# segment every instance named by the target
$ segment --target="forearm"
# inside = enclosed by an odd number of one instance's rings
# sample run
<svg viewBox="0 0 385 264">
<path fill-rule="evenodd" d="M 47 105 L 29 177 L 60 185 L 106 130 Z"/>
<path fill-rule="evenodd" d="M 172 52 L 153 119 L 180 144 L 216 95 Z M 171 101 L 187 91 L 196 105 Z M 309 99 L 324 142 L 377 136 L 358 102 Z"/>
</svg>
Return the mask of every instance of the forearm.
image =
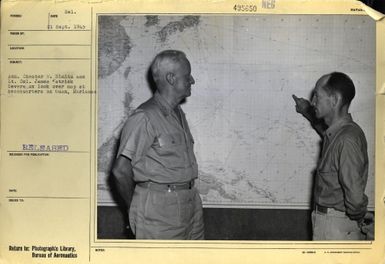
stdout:
<svg viewBox="0 0 385 264">
<path fill-rule="evenodd" d="M 131 160 L 123 156 L 120 156 L 115 162 L 114 166 L 112 170 L 112 174 L 115 180 L 116 184 L 116 186 L 120 195 L 123 199 L 128 209 L 130 206 L 131 202 L 134 191 L 135 185 L 133 174 L 133 168 L 132 170 Z"/>
<path fill-rule="evenodd" d="M 116 184 L 118 191 L 120 195 L 124 201 L 127 207 L 128 208 L 129 208 L 131 203 L 135 187 L 135 182 L 134 182 L 132 177 L 128 178 L 130 177 L 115 176 Z"/>
<path fill-rule="evenodd" d="M 356 194 L 354 195 L 349 194 L 345 195 L 345 203 L 346 213 L 350 219 L 358 221 L 364 218 L 365 215 L 367 211 L 367 208 L 368 200 L 365 194 L 360 195 L 360 196 Z"/>
<path fill-rule="evenodd" d="M 311 125 L 322 138 L 324 132 L 327 128 L 325 122 L 324 124 L 323 120 L 317 118 L 315 115 L 313 108 L 311 108 L 306 112 L 302 113 L 303 116 L 309 121 Z"/>
<path fill-rule="evenodd" d="M 352 185 L 353 186 L 349 186 L 345 182 L 344 187 L 345 203 L 346 213 L 351 220 L 361 221 L 364 217 L 367 211 L 368 199 L 364 192 L 364 191 L 361 187 Z"/>
<path fill-rule="evenodd" d="M 311 123 L 312 126 L 321 137 L 323 137 L 324 133 L 325 132 L 327 128 L 325 123 L 321 120 L 318 120 L 313 123 Z"/>
<path fill-rule="evenodd" d="M 309 101 L 303 98 L 300 98 L 293 94 L 292 96 L 295 102 L 296 111 L 301 114 L 310 122 L 312 126 L 321 137 L 323 137 L 323 133 L 327 128 L 325 123 L 321 120 L 316 117 L 314 108 Z"/>
</svg>

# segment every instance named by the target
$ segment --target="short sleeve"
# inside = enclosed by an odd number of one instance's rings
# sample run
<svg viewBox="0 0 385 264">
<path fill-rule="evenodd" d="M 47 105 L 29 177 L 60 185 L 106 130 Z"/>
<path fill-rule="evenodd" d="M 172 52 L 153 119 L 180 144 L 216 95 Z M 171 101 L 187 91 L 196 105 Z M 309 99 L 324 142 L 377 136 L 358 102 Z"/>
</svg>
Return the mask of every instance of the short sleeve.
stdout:
<svg viewBox="0 0 385 264">
<path fill-rule="evenodd" d="M 121 134 L 119 147 L 117 157 L 121 155 L 126 157 L 130 159 L 134 163 L 138 161 L 141 157 L 145 155 L 150 147 L 154 141 L 155 136 L 149 120 L 144 111 L 139 110 L 129 117 L 123 127 Z"/>
</svg>

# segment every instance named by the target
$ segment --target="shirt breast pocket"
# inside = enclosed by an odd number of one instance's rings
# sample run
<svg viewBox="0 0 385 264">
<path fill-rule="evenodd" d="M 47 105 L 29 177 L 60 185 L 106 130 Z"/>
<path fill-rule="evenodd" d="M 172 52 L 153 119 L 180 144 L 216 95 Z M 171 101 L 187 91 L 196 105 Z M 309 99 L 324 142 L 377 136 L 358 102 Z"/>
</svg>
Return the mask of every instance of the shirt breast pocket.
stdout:
<svg viewBox="0 0 385 264">
<path fill-rule="evenodd" d="M 170 168 L 177 167 L 184 167 L 185 155 L 185 145 L 183 141 L 183 135 L 176 133 L 170 133 L 168 134 L 163 134 L 158 137 L 158 144 L 157 151 L 162 161 L 166 166 Z"/>
<path fill-rule="evenodd" d="M 318 173 L 319 176 L 320 174 L 320 177 L 325 178 L 334 178 L 338 177 L 338 173 L 334 171 L 330 170 L 319 170 Z"/>
<path fill-rule="evenodd" d="M 332 191 L 340 188 L 339 180 L 338 177 L 338 173 L 334 171 L 329 169 L 330 170 L 320 170 L 316 173 L 318 174 L 317 181 L 315 188 L 319 190 L 325 190 Z"/>
<path fill-rule="evenodd" d="M 159 146 L 162 148 L 177 147 L 182 144 L 182 139 L 180 134 L 176 133 L 172 133 L 170 134 L 162 134 L 162 135 L 158 137 Z"/>
</svg>

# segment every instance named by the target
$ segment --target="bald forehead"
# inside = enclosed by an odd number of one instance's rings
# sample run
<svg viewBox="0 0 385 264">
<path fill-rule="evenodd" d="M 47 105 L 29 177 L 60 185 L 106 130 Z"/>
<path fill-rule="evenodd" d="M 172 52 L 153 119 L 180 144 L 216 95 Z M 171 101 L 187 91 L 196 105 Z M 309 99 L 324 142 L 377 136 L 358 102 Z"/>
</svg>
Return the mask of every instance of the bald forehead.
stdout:
<svg viewBox="0 0 385 264">
<path fill-rule="evenodd" d="M 177 58 L 165 57 L 159 61 L 158 65 L 155 66 L 161 71 L 164 72 L 174 72 L 175 70 L 176 69 L 182 66 L 189 64 L 188 60 L 184 57 Z"/>
<path fill-rule="evenodd" d="M 184 68 L 190 69 L 190 64 L 186 57 L 184 53 L 176 52 L 166 52 L 158 55 L 155 59 L 151 67 L 152 74 L 154 78 L 155 82 L 162 78 L 166 74 L 170 72 L 175 72 L 179 69 Z"/>
<path fill-rule="evenodd" d="M 322 88 L 327 84 L 330 77 L 330 74 L 329 74 L 322 76 L 316 83 L 316 88 L 315 86 L 316 90 L 318 87 L 318 89 Z"/>
</svg>

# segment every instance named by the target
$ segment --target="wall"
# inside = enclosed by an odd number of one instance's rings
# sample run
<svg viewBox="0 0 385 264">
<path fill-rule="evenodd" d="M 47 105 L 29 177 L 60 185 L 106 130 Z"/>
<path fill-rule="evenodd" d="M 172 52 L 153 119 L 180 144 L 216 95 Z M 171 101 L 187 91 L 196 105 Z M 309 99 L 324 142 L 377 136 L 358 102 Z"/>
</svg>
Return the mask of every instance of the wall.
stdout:
<svg viewBox="0 0 385 264">
<path fill-rule="evenodd" d="M 234 209 L 212 208 L 204 208 L 205 234 L 207 240 L 311 240 L 311 222 L 309 210 L 262 209 Z M 97 233 L 98 239 L 122 239 L 133 238 L 133 235 L 125 230 L 126 222 L 126 217 L 118 207 L 106 206 L 99 206 L 97 217 Z"/>
<path fill-rule="evenodd" d="M 109 179 L 109 175 L 121 129 L 128 115 L 139 105 L 151 96 L 148 69 L 155 55 L 164 49 L 177 49 L 185 52 L 191 63 L 193 76 L 196 82 L 192 89 L 192 94 L 183 105 L 195 143 L 194 150 L 199 166 L 199 175 L 196 185 L 206 207 L 229 208 L 267 208 L 308 209 L 311 203 L 312 175 L 318 160 L 320 138 L 311 127 L 308 121 L 296 112 L 292 95 L 309 98 L 316 81 L 321 75 L 335 71 L 345 72 L 353 79 L 357 92 L 350 109 L 354 120 L 362 127 L 368 140 L 369 166 L 369 178 L 366 192 L 369 196 L 370 206 L 374 205 L 374 94 L 375 80 L 375 22 L 369 17 L 361 16 L 309 15 L 237 16 L 128 16 L 100 16 L 98 22 L 99 32 L 98 127 L 98 200 L 100 205 L 116 205 Z"/>
</svg>

